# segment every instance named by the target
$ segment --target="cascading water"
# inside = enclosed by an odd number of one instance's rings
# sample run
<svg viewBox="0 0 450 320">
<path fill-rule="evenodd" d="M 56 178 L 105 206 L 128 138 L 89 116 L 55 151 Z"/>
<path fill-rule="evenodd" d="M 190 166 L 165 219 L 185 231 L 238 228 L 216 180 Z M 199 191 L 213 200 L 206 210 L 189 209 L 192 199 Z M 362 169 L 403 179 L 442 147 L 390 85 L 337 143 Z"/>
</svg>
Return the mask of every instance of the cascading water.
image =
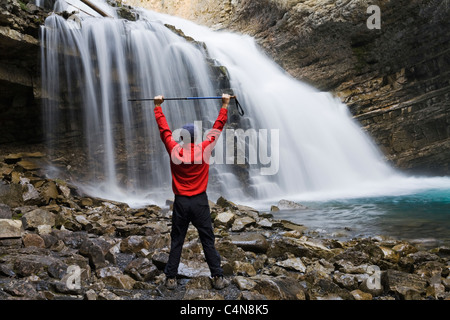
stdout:
<svg viewBox="0 0 450 320">
<path fill-rule="evenodd" d="M 322 93 L 290 77 L 259 50 L 252 38 L 230 33 L 212 31 L 181 19 L 139 9 L 140 20 L 134 22 L 118 19 L 107 19 L 84 16 L 80 22 L 68 21 L 57 15 L 48 17 L 42 31 L 42 74 L 46 113 L 46 128 L 50 149 L 73 148 L 75 156 L 82 162 L 90 184 L 84 184 L 84 188 L 91 193 L 130 202 L 133 196 L 147 202 L 160 203 L 171 196 L 169 159 L 160 141 L 151 104 L 132 104 L 128 98 L 150 98 L 158 94 L 169 96 L 201 96 L 220 95 L 219 88 L 212 78 L 210 64 L 205 57 L 205 50 L 174 33 L 162 23 L 167 23 L 175 26 L 198 41 L 205 42 L 208 56 L 227 69 L 232 89 L 246 110 L 246 117 L 236 122 L 247 130 L 240 140 L 247 138 L 247 163 L 253 152 L 257 161 L 246 166 L 247 174 L 244 178 L 238 175 L 234 165 L 227 164 L 228 138 L 237 135 L 237 131 L 224 132 L 215 152 L 216 162 L 211 168 L 211 182 L 208 192 L 213 199 L 221 195 L 238 202 L 287 198 L 296 199 L 317 199 L 382 195 L 450 185 L 447 178 L 419 179 L 402 176 L 387 165 L 370 139 L 352 119 L 346 107 L 327 93 Z M 218 113 L 218 101 L 177 102 L 168 100 L 164 105 L 164 111 L 173 130 L 189 122 L 200 121 L 204 129 L 210 128 Z"/>
</svg>

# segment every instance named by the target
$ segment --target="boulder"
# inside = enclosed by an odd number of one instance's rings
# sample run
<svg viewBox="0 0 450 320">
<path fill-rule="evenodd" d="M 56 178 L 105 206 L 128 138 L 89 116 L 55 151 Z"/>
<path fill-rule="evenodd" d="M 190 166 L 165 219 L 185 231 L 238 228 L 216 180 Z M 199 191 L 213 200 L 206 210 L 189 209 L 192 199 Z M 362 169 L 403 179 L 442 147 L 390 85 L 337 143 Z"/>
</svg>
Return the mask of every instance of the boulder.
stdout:
<svg viewBox="0 0 450 320">
<path fill-rule="evenodd" d="M 164 270 L 165 266 L 167 263 L 169 258 L 169 254 L 165 252 L 155 252 L 157 253 L 153 254 L 152 259 L 153 264 L 160 270 Z"/>
<path fill-rule="evenodd" d="M 192 289 L 201 289 L 208 290 L 212 289 L 212 284 L 211 279 L 207 276 L 199 276 L 191 279 L 187 282 L 186 287 L 187 290 Z"/>
<path fill-rule="evenodd" d="M 276 262 L 276 265 L 280 266 L 286 269 L 296 271 L 305 273 L 304 272 L 306 271 L 306 267 L 303 263 L 300 258 L 296 257 L 297 258 L 288 258 L 288 259 Z"/>
<path fill-rule="evenodd" d="M 54 226 L 55 224 L 55 215 L 52 213 L 46 210 L 42 209 L 36 209 L 25 213 L 22 217 L 22 221 L 23 225 L 26 230 L 33 230 L 37 228 L 38 226 L 43 225 L 47 225 Z"/>
<path fill-rule="evenodd" d="M 60 279 L 64 275 L 66 271 L 68 266 L 60 259 L 47 255 L 40 255 L 38 250 L 33 253 L 17 256 L 14 260 L 14 270 L 16 274 L 23 277 L 27 277 L 32 275 L 47 274 L 54 278 Z"/>
<path fill-rule="evenodd" d="M 355 300 L 372 300 L 372 295 L 369 293 L 364 292 L 358 289 L 354 289 L 356 290 L 351 291 L 351 293 L 353 296 Z"/>
<path fill-rule="evenodd" d="M 128 253 L 137 253 L 141 251 L 143 249 L 148 249 L 150 248 L 150 244 L 148 240 L 144 236 L 132 235 L 122 240 L 120 244 L 120 248 L 121 252 Z"/>
<path fill-rule="evenodd" d="M 426 293 L 426 289 L 427 283 L 426 279 L 414 274 L 410 274 L 405 272 L 389 269 L 384 274 L 382 277 L 382 282 L 384 285 L 387 292 L 392 292 L 400 298 L 407 300 L 415 300 L 419 298 Z"/>
<path fill-rule="evenodd" d="M 43 238 L 36 234 L 25 234 L 22 240 L 25 247 L 30 247 L 32 246 L 42 248 L 46 248 L 45 243 Z"/>
<path fill-rule="evenodd" d="M 327 248 L 319 242 L 315 242 L 300 238 L 301 239 L 291 238 L 282 238 L 273 240 L 266 254 L 270 257 L 282 257 L 286 253 L 291 253 L 298 257 L 306 257 L 310 258 L 314 257 L 321 258 L 329 258 L 334 255 L 331 250 Z"/>
<path fill-rule="evenodd" d="M 187 290 L 186 291 L 182 299 L 185 300 L 224 300 L 224 296 L 215 291 L 203 289 L 196 289 L 192 288 Z"/>
<path fill-rule="evenodd" d="M 218 213 L 214 220 L 214 225 L 217 227 L 224 226 L 222 227 L 228 228 L 232 225 L 235 219 L 236 215 L 230 211 L 224 211 L 226 212 L 222 212 Z"/>
<path fill-rule="evenodd" d="M 182 260 L 179 265 L 178 271 L 178 275 L 185 278 L 190 278 L 204 276 L 209 276 L 210 274 L 210 270 L 206 262 L 202 260 Z"/>
<path fill-rule="evenodd" d="M 7 204 L 0 203 L 0 219 L 11 219 L 12 217 L 12 212 L 10 206 L 6 205 Z"/>
<path fill-rule="evenodd" d="M 229 201 L 223 197 L 221 195 L 216 202 L 217 205 L 222 208 L 230 208 L 237 209 L 237 205 L 230 201 Z"/>
<path fill-rule="evenodd" d="M 233 280 L 233 281 L 236 285 L 241 291 L 248 290 L 253 290 L 256 285 L 256 282 L 250 278 L 242 276 L 235 276 Z"/>
<path fill-rule="evenodd" d="M 145 258 L 138 258 L 131 261 L 125 268 L 124 273 L 129 275 L 133 278 L 138 281 L 147 281 L 154 280 L 159 273 L 158 269 L 149 259 Z"/>
<path fill-rule="evenodd" d="M 249 251 L 257 253 L 266 253 L 269 247 L 269 243 L 264 236 L 258 233 L 243 233 L 241 234 L 236 234 L 231 236 L 231 243 L 241 248 L 246 251 Z"/>
<path fill-rule="evenodd" d="M 22 221 L 18 220 L 6 219 L 0 219 L 0 239 L 11 238 L 20 238 L 22 234 Z"/>
<path fill-rule="evenodd" d="M 98 269 L 97 273 L 103 283 L 108 286 L 121 289 L 131 290 L 136 282 L 133 278 L 128 275 L 122 273 L 119 268 L 115 267 L 106 267 Z"/>
<path fill-rule="evenodd" d="M 245 217 L 235 219 L 232 225 L 232 226 L 231 230 L 235 232 L 240 232 L 251 226 L 255 225 L 256 221 L 252 218 L 248 216 L 243 216 Z"/>
<path fill-rule="evenodd" d="M 251 277 L 256 275 L 257 274 L 252 264 L 251 264 L 247 262 L 238 261 L 234 261 L 233 266 L 233 273 L 237 275 L 246 276 Z"/>
<path fill-rule="evenodd" d="M 23 197 L 23 201 L 25 205 L 39 205 L 44 204 L 44 200 L 41 195 L 35 187 L 30 183 L 28 179 L 22 179 L 24 178 L 20 179 L 23 181 L 25 180 L 27 182 L 22 182 L 24 191 L 22 197 Z"/>
<path fill-rule="evenodd" d="M 296 202 L 284 199 L 283 199 L 278 202 L 277 206 L 279 210 L 303 210 L 307 209 L 307 207 L 303 205 L 296 203 Z"/>
<path fill-rule="evenodd" d="M 18 207 L 22 205 L 23 205 L 22 188 L 22 186 L 18 184 L 4 184 L 1 180 L 0 182 L 0 203 L 5 204 L 12 208 Z"/>
<path fill-rule="evenodd" d="M 103 239 L 97 238 L 99 239 L 88 239 L 84 240 L 79 249 L 79 253 L 84 256 L 88 258 L 91 266 L 96 269 L 102 268 L 107 265 L 107 261 L 109 250 L 113 245 Z"/>
<path fill-rule="evenodd" d="M 292 281 L 292 279 L 280 277 L 276 278 L 265 276 L 255 276 L 250 279 L 256 282 L 256 284 L 254 288 L 257 292 L 263 295 L 270 300 L 306 300 L 306 296 L 303 288 L 300 283 L 296 281 Z"/>
</svg>

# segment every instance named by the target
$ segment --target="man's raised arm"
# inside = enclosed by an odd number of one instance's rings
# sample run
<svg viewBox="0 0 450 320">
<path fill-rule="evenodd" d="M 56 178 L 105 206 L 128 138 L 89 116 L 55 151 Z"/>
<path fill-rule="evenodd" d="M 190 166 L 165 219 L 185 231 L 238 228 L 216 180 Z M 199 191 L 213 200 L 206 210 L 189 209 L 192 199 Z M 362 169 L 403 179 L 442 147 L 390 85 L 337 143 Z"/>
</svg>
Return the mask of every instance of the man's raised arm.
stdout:
<svg viewBox="0 0 450 320">
<path fill-rule="evenodd" d="M 154 97 L 154 101 L 155 109 L 154 107 L 155 118 L 159 128 L 161 140 L 162 140 L 166 148 L 169 153 L 172 151 L 173 147 L 177 145 L 177 142 L 173 140 L 172 133 L 168 124 L 165 116 L 163 113 L 161 105 L 164 101 L 164 97 L 162 95 Z"/>
</svg>

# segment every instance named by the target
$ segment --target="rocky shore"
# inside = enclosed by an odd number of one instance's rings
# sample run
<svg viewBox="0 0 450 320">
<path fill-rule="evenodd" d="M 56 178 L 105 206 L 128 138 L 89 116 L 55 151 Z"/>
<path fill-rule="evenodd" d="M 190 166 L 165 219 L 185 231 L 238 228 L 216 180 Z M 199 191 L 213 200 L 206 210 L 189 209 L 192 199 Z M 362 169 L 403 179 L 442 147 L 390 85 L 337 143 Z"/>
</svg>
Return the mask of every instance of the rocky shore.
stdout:
<svg viewBox="0 0 450 320">
<path fill-rule="evenodd" d="M 361 238 L 344 241 L 314 237 L 305 227 L 288 221 L 274 219 L 272 215 L 219 198 L 216 203 L 210 202 L 216 237 L 216 245 L 222 257 L 222 264 L 230 285 L 222 290 L 212 289 L 209 272 L 195 228 L 191 226 L 187 235 L 182 255 L 177 290 L 170 291 L 165 288 L 163 269 L 168 257 L 170 240 L 171 217 L 170 200 L 165 207 L 151 205 L 139 209 L 131 208 L 126 204 L 82 195 L 77 188 L 62 180 L 45 178 L 38 161 L 44 157 L 40 152 L 11 154 L 0 158 L 0 300 L 255 300 L 435 300 L 450 299 L 450 247 L 441 247 L 425 250 L 406 241 L 394 240 L 385 237 Z"/>
</svg>

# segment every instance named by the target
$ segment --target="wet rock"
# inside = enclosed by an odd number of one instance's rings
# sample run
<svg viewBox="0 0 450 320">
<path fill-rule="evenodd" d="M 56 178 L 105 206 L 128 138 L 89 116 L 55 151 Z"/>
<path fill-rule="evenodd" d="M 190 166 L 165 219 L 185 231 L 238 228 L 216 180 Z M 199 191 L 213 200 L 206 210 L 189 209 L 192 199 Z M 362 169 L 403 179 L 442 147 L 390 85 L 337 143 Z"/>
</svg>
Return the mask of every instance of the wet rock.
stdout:
<svg viewBox="0 0 450 320">
<path fill-rule="evenodd" d="M 231 243 L 241 248 L 246 251 L 249 251 L 257 253 L 263 253 L 267 252 L 269 246 L 268 242 L 264 236 L 258 233 L 244 233 L 231 236 Z"/>
<path fill-rule="evenodd" d="M 214 220 L 214 225 L 217 227 L 224 226 L 222 227 L 228 228 L 232 225 L 235 219 L 235 214 L 230 211 L 226 211 L 224 212 L 218 213 L 215 219 Z"/>
<path fill-rule="evenodd" d="M 56 229 L 52 230 L 51 235 L 55 237 L 59 240 L 63 242 L 65 245 L 74 249 L 79 249 L 83 242 L 88 239 L 88 234 L 85 232 L 74 232 L 69 230 L 65 230 L 61 228 L 62 229 Z"/>
<path fill-rule="evenodd" d="M 243 276 L 247 276 L 251 277 L 256 275 L 257 274 L 255 269 L 254 269 L 253 265 L 247 262 L 238 261 L 234 261 L 233 266 L 233 272 L 234 274 Z"/>
<path fill-rule="evenodd" d="M 315 283 L 311 290 L 311 293 L 314 298 L 318 300 L 332 300 L 336 299 L 341 300 L 353 300 L 354 298 L 352 294 L 347 290 L 342 288 L 334 282 L 329 278 L 321 278 Z"/>
<path fill-rule="evenodd" d="M 202 260 L 188 260 L 186 261 L 182 261 L 179 266 L 178 273 L 180 277 L 190 278 L 198 276 L 208 276 L 210 275 L 210 271 L 208 266 L 206 262 Z"/>
<path fill-rule="evenodd" d="M 385 287 L 388 292 L 392 292 L 396 295 L 403 299 L 411 300 L 420 299 L 420 297 L 426 293 L 426 289 L 427 281 L 419 276 L 414 274 L 411 274 L 396 270 L 390 270 L 385 271 L 383 279 L 382 280 Z"/>
<path fill-rule="evenodd" d="M 239 261 L 245 259 L 245 253 L 243 249 L 238 247 L 229 241 L 227 240 L 223 240 L 216 243 L 216 248 L 221 256 L 225 259 L 229 261 Z"/>
<path fill-rule="evenodd" d="M 208 290 L 212 289 L 212 284 L 211 279 L 207 276 L 198 276 L 200 277 L 195 277 L 191 279 L 187 282 L 186 287 L 187 290 L 192 289 L 201 289 Z"/>
<path fill-rule="evenodd" d="M 405 256 L 411 253 L 414 253 L 418 251 L 418 249 L 414 246 L 408 243 L 401 243 L 396 245 L 391 249 L 400 254 L 400 256 Z"/>
<path fill-rule="evenodd" d="M 64 227 L 62 228 L 73 231 L 78 231 L 82 230 L 82 225 L 75 219 L 74 212 L 72 209 L 65 207 L 61 207 L 61 209 L 55 216 L 55 223 L 56 227 L 60 228 Z"/>
<path fill-rule="evenodd" d="M 167 263 L 169 258 L 169 254 L 165 252 L 155 252 L 157 253 L 153 254 L 152 259 L 153 264 L 160 270 L 164 270 L 165 266 Z"/>
<path fill-rule="evenodd" d="M 273 222 L 266 218 L 262 219 L 258 221 L 257 220 L 257 225 L 262 228 L 265 228 L 270 229 L 274 227 L 274 223 Z"/>
<path fill-rule="evenodd" d="M 221 198 L 220 196 L 216 202 L 216 204 L 220 207 L 225 209 L 226 208 L 237 209 L 237 208 L 236 204 L 235 204 L 221 196 Z"/>
<path fill-rule="evenodd" d="M 355 276 L 351 274 L 348 274 L 337 272 L 333 274 L 333 281 L 337 284 L 342 288 L 344 288 L 348 290 L 354 290 L 358 288 L 358 282 Z"/>
<path fill-rule="evenodd" d="M 128 275 L 124 274 L 119 270 L 118 269 L 114 272 L 109 272 L 103 273 L 101 277 L 101 281 L 106 285 L 112 287 L 122 289 L 132 290 L 134 285 L 136 281 Z"/>
<path fill-rule="evenodd" d="M 101 239 L 86 239 L 81 245 L 79 249 L 79 253 L 84 256 L 86 256 L 89 260 L 90 264 L 93 268 L 98 269 L 105 267 L 107 264 L 107 254 L 109 253 L 109 249 L 113 246 L 108 242 Z"/>
<path fill-rule="evenodd" d="M 254 225 L 256 222 L 254 219 L 248 216 L 246 216 L 244 217 L 235 219 L 232 225 L 232 226 L 231 230 L 234 232 L 240 232 Z"/>
<path fill-rule="evenodd" d="M 373 296 L 369 293 L 364 292 L 358 289 L 351 291 L 351 293 L 353 296 L 355 300 L 372 300 Z"/>
<path fill-rule="evenodd" d="M 124 273 L 129 275 L 133 278 L 138 281 L 147 281 L 154 280 L 157 275 L 158 275 L 159 271 L 157 267 L 147 258 L 138 258 L 131 261 L 125 268 Z"/>
<path fill-rule="evenodd" d="M 235 276 L 233 280 L 233 281 L 238 287 L 241 291 L 248 290 L 253 290 L 255 287 L 257 283 L 251 279 L 247 277 L 241 276 Z"/>
<path fill-rule="evenodd" d="M 298 258 L 291 258 L 284 260 L 276 262 L 276 266 L 277 265 L 289 270 L 292 270 L 304 273 L 306 271 L 306 267 L 303 263 L 300 258 L 296 257 Z"/>
<path fill-rule="evenodd" d="M 419 251 L 407 255 L 407 259 L 408 258 L 412 260 L 414 264 L 418 264 L 423 262 L 432 261 L 436 261 L 440 260 L 440 257 L 437 255 L 433 253 L 425 251 Z"/>
<path fill-rule="evenodd" d="M 182 299 L 185 300 L 224 300 L 224 296 L 219 293 L 215 291 L 208 290 L 202 289 L 187 289 Z"/>
<path fill-rule="evenodd" d="M 270 300 L 305 300 L 306 296 L 302 286 L 297 282 L 287 278 L 275 278 L 264 276 L 256 276 L 251 279 L 256 282 L 255 290 L 259 293 L 263 295 Z"/>
<path fill-rule="evenodd" d="M 267 297 L 261 294 L 253 292 L 247 291 L 242 291 L 237 298 L 237 300 L 268 300 Z"/>
<path fill-rule="evenodd" d="M 134 235 L 126 238 L 122 240 L 120 244 L 120 248 L 121 252 L 128 253 L 137 253 L 143 249 L 148 249 L 150 248 L 150 244 L 148 240 L 143 236 Z"/>
<path fill-rule="evenodd" d="M 43 300 L 45 299 L 42 293 L 38 292 L 35 287 L 31 283 L 27 282 L 23 282 L 18 280 L 13 280 L 7 285 L 3 288 L 4 291 L 9 294 L 15 297 L 17 297 L 36 300 Z"/>
<path fill-rule="evenodd" d="M 280 211 L 280 208 L 274 205 L 273 204 L 270 208 L 271 213 L 272 212 L 275 212 Z"/>
<path fill-rule="evenodd" d="M 284 229 L 289 230 L 296 231 L 301 234 L 307 229 L 305 226 L 291 222 L 286 220 L 283 220 L 279 222 Z M 279 225 L 278 223 L 277 225 Z"/>
<path fill-rule="evenodd" d="M 283 199 L 278 202 L 277 207 L 281 210 L 303 210 L 307 209 L 307 207 L 290 200 Z"/>
<path fill-rule="evenodd" d="M 14 262 L 14 269 L 16 274 L 22 277 L 32 276 L 33 275 L 39 275 L 43 276 L 48 275 L 52 276 L 59 275 L 67 269 L 67 265 L 57 258 L 47 255 L 39 255 L 35 250 L 35 253 L 22 256 L 19 257 L 17 256 L 13 258 Z M 55 272 L 51 270 L 59 270 L 62 272 Z"/>
<path fill-rule="evenodd" d="M 318 243 L 313 242 L 308 240 L 291 238 L 283 238 L 273 240 L 266 254 L 270 257 L 279 257 L 283 256 L 286 252 L 291 253 L 298 257 L 309 257 L 307 258 L 316 257 L 320 258 L 323 257 L 329 257 L 333 255 L 330 249 L 327 248 L 318 242 Z"/>
<path fill-rule="evenodd" d="M 396 251 L 387 247 L 379 246 L 383 253 L 383 259 L 396 263 L 399 261 L 400 257 L 399 253 Z"/>
</svg>

